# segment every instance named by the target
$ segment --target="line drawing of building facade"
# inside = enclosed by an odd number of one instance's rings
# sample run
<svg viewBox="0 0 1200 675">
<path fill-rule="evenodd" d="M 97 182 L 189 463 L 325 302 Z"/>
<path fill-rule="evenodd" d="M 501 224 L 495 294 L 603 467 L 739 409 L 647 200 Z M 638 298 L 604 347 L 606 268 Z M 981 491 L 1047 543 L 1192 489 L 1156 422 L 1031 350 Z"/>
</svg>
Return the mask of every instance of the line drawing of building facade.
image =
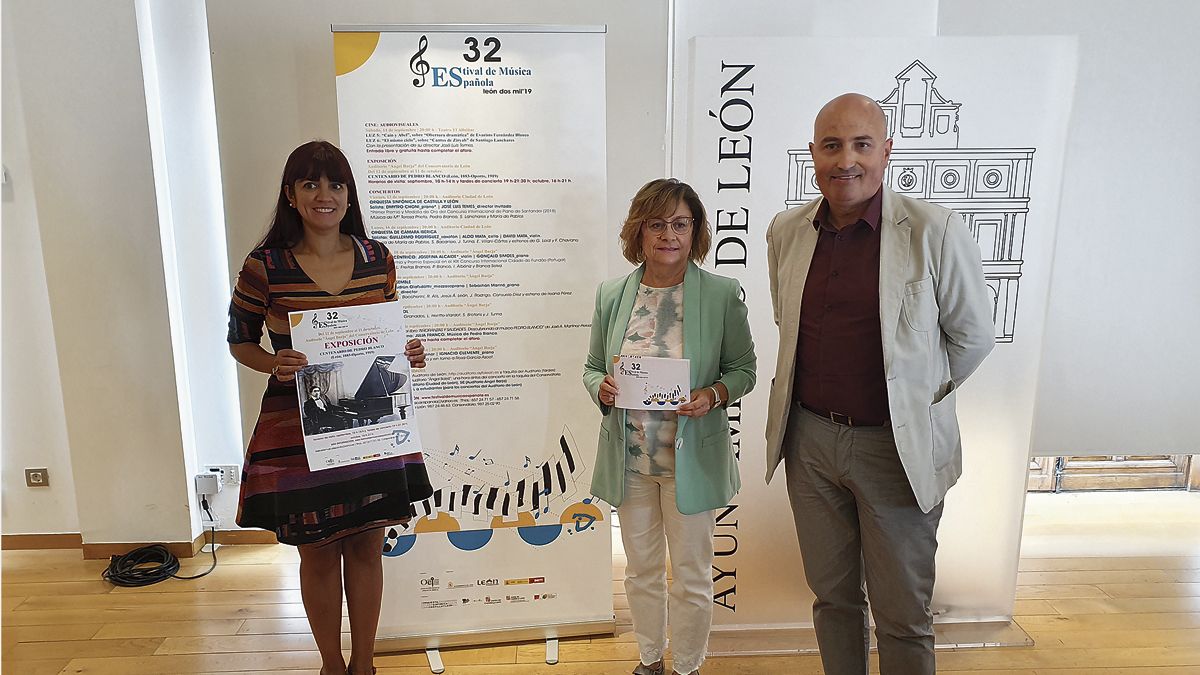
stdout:
<svg viewBox="0 0 1200 675">
<path fill-rule="evenodd" d="M 937 76 L 917 58 L 896 76 L 896 86 L 888 96 L 877 101 L 885 113 L 889 133 L 895 144 L 883 182 L 898 193 L 936 203 L 961 213 L 980 247 L 986 281 L 992 294 L 997 343 L 1014 342 L 1019 289 L 1024 262 L 1023 253 L 1029 203 L 1034 148 L 959 148 L 958 117 L 961 104 L 943 97 L 934 85 Z M 816 184 L 811 153 L 807 148 L 788 150 L 789 163 L 786 205 L 790 209 L 822 196 Z"/>
</svg>

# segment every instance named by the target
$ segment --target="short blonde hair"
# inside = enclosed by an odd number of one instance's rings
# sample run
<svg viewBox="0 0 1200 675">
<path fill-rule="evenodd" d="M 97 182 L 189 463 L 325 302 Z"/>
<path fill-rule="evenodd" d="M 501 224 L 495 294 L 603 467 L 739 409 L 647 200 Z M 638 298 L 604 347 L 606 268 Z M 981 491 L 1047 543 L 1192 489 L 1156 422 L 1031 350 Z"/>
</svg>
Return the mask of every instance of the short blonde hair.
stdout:
<svg viewBox="0 0 1200 675">
<path fill-rule="evenodd" d="M 693 221 L 692 243 L 688 258 L 694 262 L 702 264 L 712 244 L 705 209 L 698 195 L 690 185 L 673 178 L 662 178 L 651 181 L 643 186 L 632 199 L 629 211 L 619 235 L 624 257 L 636 266 L 645 261 L 642 249 L 643 222 L 649 219 L 668 216 L 680 201 L 684 202 L 692 212 Z"/>
</svg>

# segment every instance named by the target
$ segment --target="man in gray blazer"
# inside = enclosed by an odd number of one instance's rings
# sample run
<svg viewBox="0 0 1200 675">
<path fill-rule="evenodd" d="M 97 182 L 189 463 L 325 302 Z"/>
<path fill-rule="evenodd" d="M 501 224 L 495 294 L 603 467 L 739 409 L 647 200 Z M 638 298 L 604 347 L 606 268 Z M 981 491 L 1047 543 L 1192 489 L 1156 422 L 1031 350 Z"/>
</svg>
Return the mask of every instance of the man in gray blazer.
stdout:
<svg viewBox="0 0 1200 675">
<path fill-rule="evenodd" d="M 945 493 L 961 474 L 961 445 L 955 410 L 956 390 L 994 347 L 993 303 L 983 277 L 979 248 L 961 216 L 938 206 L 896 194 L 881 184 L 892 148 L 883 111 L 870 97 L 847 93 L 828 102 L 817 115 L 811 151 L 821 199 L 777 214 L 767 232 L 769 268 L 775 321 L 780 331 L 776 373 L 771 389 L 767 425 L 767 481 L 782 459 L 808 584 L 815 594 L 814 622 L 825 671 L 828 675 L 865 675 L 868 671 L 868 625 L 864 581 L 875 621 L 882 675 L 913 675 L 935 672 L 931 604 L 937 531 Z"/>
</svg>

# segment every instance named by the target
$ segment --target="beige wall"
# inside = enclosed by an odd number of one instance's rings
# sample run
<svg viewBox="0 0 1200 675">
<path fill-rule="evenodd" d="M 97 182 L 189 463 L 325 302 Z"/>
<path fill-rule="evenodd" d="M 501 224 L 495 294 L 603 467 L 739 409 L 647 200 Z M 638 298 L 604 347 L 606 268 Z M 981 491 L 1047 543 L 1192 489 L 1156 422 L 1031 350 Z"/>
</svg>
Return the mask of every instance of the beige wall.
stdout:
<svg viewBox="0 0 1200 675">
<path fill-rule="evenodd" d="M 939 25 L 943 35 L 1078 34 L 1079 65 L 1063 175 L 1053 275 L 1049 294 L 1031 446 L 1032 455 L 1200 453 L 1200 437 L 1195 420 L 1200 394 L 1200 359 L 1194 346 L 1200 331 L 1200 229 L 1194 222 L 1200 206 L 1196 180 L 1200 173 L 1200 147 L 1195 134 L 1200 82 L 1193 71 L 1200 62 L 1200 44 L 1193 33 L 1200 22 L 1200 4 L 1175 0 L 1154 0 L 1132 3 L 1115 0 L 1024 0 L 1004 3 L 940 0 Z"/>
<path fill-rule="evenodd" d="M 155 196 L 148 141 L 148 126 L 133 2 L 59 2 L 5 3 L 5 23 L 13 44 L 30 161 L 28 175 L 20 178 L 33 184 L 48 293 L 77 504 L 78 526 L 86 542 L 141 541 L 179 541 L 192 538 Z"/>
<path fill-rule="evenodd" d="M 2 272 L 3 349 L 2 358 L 2 486 L 1 493 L 4 534 L 78 532 L 79 526 L 56 350 L 26 136 L 23 107 L 12 42 L 7 2 L 3 9 L 0 65 L 3 69 L 2 126 L 3 163 L 9 177 L 0 197 L 0 219 L 3 223 L 0 251 Z M 47 488 L 27 488 L 23 477 L 26 468 L 48 468 L 52 480 Z"/>
</svg>

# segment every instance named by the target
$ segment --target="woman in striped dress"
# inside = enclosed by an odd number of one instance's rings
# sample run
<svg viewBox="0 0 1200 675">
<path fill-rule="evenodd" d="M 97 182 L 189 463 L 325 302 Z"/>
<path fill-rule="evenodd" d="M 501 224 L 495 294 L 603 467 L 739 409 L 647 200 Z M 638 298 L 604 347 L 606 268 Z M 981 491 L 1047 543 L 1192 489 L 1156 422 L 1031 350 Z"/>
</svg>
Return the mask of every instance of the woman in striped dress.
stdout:
<svg viewBox="0 0 1200 675">
<path fill-rule="evenodd" d="M 304 354 L 291 349 L 288 312 L 395 301 L 396 273 L 392 255 L 382 243 L 367 238 L 349 163 L 341 151 L 328 142 L 314 141 L 295 149 L 285 164 L 278 201 L 270 229 L 259 246 L 248 255 L 237 280 L 229 313 L 229 349 L 239 364 L 270 375 L 259 415 L 245 458 L 237 521 L 240 526 L 273 530 L 280 542 L 297 546 L 300 554 L 300 586 L 306 613 L 322 659 L 321 675 L 363 675 L 371 672 L 383 587 L 382 552 L 384 527 L 408 521 L 413 514 L 411 503 L 428 497 L 432 492 L 420 453 L 313 472 L 308 469 L 297 394 L 294 384 L 295 373 L 308 362 Z M 340 647 L 343 587 L 350 619 L 352 650 L 348 668 Z M 406 355 L 412 367 L 425 367 L 424 350 L 418 339 L 406 344 Z M 259 345 L 264 324 L 271 340 L 272 352 Z"/>
</svg>

